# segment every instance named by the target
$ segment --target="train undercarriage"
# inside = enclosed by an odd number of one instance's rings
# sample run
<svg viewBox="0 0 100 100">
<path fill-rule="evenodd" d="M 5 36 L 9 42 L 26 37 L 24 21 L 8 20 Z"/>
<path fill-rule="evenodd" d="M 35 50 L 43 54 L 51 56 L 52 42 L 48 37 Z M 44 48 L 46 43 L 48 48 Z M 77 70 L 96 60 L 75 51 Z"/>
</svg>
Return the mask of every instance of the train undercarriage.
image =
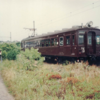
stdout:
<svg viewBox="0 0 100 100">
<path fill-rule="evenodd" d="M 91 66 L 93 64 L 100 65 L 100 57 L 91 56 L 83 57 L 65 57 L 61 56 L 63 57 L 59 56 L 61 57 L 57 56 L 44 56 L 45 58 L 46 63 L 47 62 L 60 63 L 62 64 L 66 62 L 67 60 L 69 63 L 82 62 L 80 61 L 84 62 L 88 61 L 88 62 Z"/>
</svg>

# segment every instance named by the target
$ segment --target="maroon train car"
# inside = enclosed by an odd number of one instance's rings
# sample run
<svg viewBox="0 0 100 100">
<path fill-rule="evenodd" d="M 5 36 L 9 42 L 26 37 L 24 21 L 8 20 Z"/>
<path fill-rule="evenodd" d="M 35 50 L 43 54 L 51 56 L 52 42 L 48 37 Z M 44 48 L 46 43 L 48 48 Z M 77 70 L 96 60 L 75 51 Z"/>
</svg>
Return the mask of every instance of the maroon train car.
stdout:
<svg viewBox="0 0 100 100">
<path fill-rule="evenodd" d="M 21 43 L 21 47 L 24 51 L 27 48 L 31 49 L 30 48 L 32 47 L 36 49 L 38 49 L 38 50 L 45 58 L 49 58 L 53 59 L 57 58 L 58 59 L 70 59 L 74 60 L 81 59 L 96 59 L 100 57 L 100 29 L 93 27 L 85 27 L 79 26 L 81 27 L 74 27 L 70 29 L 63 29 L 60 31 L 43 35 L 33 37 L 29 37 L 22 40 Z"/>
</svg>

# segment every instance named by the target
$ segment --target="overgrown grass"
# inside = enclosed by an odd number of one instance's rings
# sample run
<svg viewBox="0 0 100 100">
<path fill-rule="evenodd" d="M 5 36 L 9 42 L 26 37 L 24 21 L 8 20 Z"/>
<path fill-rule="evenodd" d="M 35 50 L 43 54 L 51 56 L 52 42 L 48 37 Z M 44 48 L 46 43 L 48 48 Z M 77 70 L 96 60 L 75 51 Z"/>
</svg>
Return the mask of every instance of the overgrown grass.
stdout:
<svg viewBox="0 0 100 100">
<path fill-rule="evenodd" d="M 16 100 L 92 100 L 100 100 L 100 68 L 96 67 L 95 65 L 89 66 L 87 62 L 85 63 L 81 63 L 69 64 L 65 66 L 59 65 L 49 64 L 37 65 L 37 67 L 34 67 L 33 70 L 26 70 L 26 68 L 23 68 L 23 61 L 22 63 L 18 60 L 14 61 L 10 61 L 6 60 L 4 62 L 0 64 L 0 68 L 1 74 L 7 87 L 8 87 L 9 92 L 14 96 Z"/>
</svg>

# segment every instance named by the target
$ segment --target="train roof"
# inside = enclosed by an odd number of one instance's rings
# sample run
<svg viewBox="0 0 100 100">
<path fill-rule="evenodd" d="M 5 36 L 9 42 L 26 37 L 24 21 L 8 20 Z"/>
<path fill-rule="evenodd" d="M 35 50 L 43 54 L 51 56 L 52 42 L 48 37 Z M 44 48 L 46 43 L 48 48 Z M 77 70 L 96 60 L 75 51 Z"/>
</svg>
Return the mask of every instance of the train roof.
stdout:
<svg viewBox="0 0 100 100">
<path fill-rule="evenodd" d="M 83 27 L 81 26 L 77 27 L 73 27 L 68 29 L 69 28 L 65 28 L 61 30 L 57 30 L 53 32 L 48 32 L 48 33 L 36 36 L 30 36 L 22 40 L 23 41 L 27 40 L 26 41 L 28 40 L 40 38 L 48 36 L 50 36 L 62 33 L 66 32 L 75 31 L 82 29 L 82 30 L 87 29 L 91 29 L 100 30 L 100 29 L 99 29 L 95 27 L 85 27 L 81 28 Z"/>
</svg>

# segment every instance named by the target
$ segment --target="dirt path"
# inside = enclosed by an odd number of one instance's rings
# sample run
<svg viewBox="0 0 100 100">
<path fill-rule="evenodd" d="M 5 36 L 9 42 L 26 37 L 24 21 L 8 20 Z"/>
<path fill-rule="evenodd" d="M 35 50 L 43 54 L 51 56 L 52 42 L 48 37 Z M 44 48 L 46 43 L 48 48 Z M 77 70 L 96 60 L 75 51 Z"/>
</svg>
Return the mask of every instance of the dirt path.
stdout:
<svg viewBox="0 0 100 100">
<path fill-rule="evenodd" d="M 8 92 L 5 86 L 1 77 L 1 74 L 0 76 L 0 100 L 14 100 L 14 99 Z"/>
</svg>

